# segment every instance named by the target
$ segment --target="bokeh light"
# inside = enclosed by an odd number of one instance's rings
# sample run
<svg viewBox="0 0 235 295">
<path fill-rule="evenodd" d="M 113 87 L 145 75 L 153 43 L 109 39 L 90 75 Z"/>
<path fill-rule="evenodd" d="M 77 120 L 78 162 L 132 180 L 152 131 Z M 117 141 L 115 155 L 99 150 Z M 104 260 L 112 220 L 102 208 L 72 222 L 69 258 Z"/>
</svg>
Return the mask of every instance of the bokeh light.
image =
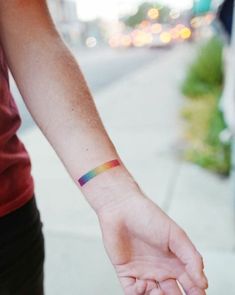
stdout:
<svg viewBox="0 0 235 295">
<path fill-rule="evenodd" d="M 190 29 L 186 27 L 184 28 L 182 28 L 180 32 L 180 35 L 182 39 L 189 39 L 191 37 L 192 33 Z"/>
<path fill-rule="evenodd" d="M 157 19 L 159 16 L 159 10 L 156 8 L 152 8 L 150 9 L 149 9 L 148 13 L 148 17 L 153 20 Z"/>
<path fill-rule="evenodd" d="M 94 37 L 88 37 L 86 40 L 86 46 L 90 48 L 92 48 L 96 46 L 97 44 L 97 39 Z"/>
<path fill-rule="evenodd" d="M 173 9 L 169 12 L 171 13 L 169 14 L 172 19 L 176 19 L 180 17 L 180 15 L 181 15 L 179 10 L 175 9 Z"/>
<path fill-rule="evenodd" d="M 121 36 L 121 46 L 126 47 L 130 47 L 132 44 L 132 38 L 128 35 L 125 35 Z"/>
<path fill-rule="evenodd" d="M 161 33 L 162 29 L 162 25 L 158 23 L 156 23 L 151 26 L 151 31 L 153 34 L 157 34 Z"/>
<path fill-rule="evenodd" d="M 171 42 L 172 38 L 170 33 L 168 32 L 163 32 L 162 34 L 161 32 L 160 39 L 161 41 L 166 44 Z"/>
<path fill-rule="evenodd" d="M 111 48 L 115 48 L 119 47 L 120 43 L 120 37 L 117 35 L 112 36 L 109 40 L 109 45 Z"/>
<path fill-rule="evenodd" d="M 141 47 L 151 43 L 153 41 L 153 37 L 151 33 L 140 30 L 135 30 L 134 32 L 133 30 L 132 37 L 133 41 L 132 41 L 134 46 L 137 47 Z"/>
</svg>

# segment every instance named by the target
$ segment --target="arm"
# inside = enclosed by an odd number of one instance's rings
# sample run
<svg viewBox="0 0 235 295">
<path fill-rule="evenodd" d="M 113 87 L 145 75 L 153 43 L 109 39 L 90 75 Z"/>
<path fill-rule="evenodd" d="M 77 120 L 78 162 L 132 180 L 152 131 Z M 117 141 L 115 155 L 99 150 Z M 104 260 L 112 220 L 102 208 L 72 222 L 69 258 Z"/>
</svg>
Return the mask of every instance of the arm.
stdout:
<svg viewBox="0 0 235 295">
<path fill-rule="evenodd" d="M 21 1 L 13 0 L 4 1 L 0 0 L 0 31 L 1 41 L 8 60 L 9 66 L 27 106 L 34 119 L 55 150 L 76 183 L 79 176 L 107 161 L 118 158 L 117 153 L 102 124 L 85 81 L 77 63 L 59 36 L 49 16 L 45 2 L 40 0 Z M 107 198 L 104 194 L 107 186 L 112 186 L 113 191 L 120 185 L 125 192 L 136 189 L 136 184 L 123 165 L 99 176 L 82 189 L 93 207 L 97 211 L 103 204 L 103 198 Z"/>
<path fill-rule="evenodd" d="M 152 202 L 144 195 L 135 181 L 122 162 L 105 130 L 85 81 L 77 63 L 59 36 L 50 17 L 44 0 L 0 0 L 0 39 L 11 70 L 26 104 L 30 112 L 40 128 L 49 141 L 76 183 L 78 178 L 88 171 L 101 164 L 113 159 L 120 159 L 121 166 L 116 167 L 98 176 L 81 188 L 84 195 L 97 214 L 101 225 L 105 247 L 118 275 L 126 294 L 145 294 L 147 290 L 152 290 L 151 295 L 158 294 L 181 294 L 176 284 L 176 279 L 180 281 L 187 293 L 197 295 L 205 294 L 204 290 L 207 284 L 203 272 L 203 264 L 200 256 L 184 232 Z M 156 281 L 160 283 L 160 288 L 156 285 Z"/>
</svg>

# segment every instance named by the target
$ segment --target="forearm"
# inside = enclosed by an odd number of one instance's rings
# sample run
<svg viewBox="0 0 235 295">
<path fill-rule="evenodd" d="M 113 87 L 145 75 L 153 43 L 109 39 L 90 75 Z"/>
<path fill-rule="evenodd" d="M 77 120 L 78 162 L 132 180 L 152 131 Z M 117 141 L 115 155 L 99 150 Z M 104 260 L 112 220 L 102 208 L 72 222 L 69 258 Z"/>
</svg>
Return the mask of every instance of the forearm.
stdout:
<svg viewBox="0 0 235 295">
<path fill-rule="evenodd" d="M 76 61 L 62 41 L 53 27 L 45 23 L 40 26 L 30 27 L 30 23 L 17 21 L 17 14 L 13 20 L 12 16 L 10 21 L 17 22 L 17 25 L 9 25 L 6 31 L 3 26 L 1 33 L 1 39 L 11 70 L 26 104 L 34 119 L 57 153 L 75 182 L 79 187 L 78 178 L 90 170 L 103 163 L 120 157 L 107 134 L 99 116 L 92 98 L 82 74 Z M 81 188 L 91 205 L 97 210 L 117 198 L 122 198 L 138 190 L 138 186 L 119 158 L 121 166 L 116 167 L 98 176 Z"/>
</svg>

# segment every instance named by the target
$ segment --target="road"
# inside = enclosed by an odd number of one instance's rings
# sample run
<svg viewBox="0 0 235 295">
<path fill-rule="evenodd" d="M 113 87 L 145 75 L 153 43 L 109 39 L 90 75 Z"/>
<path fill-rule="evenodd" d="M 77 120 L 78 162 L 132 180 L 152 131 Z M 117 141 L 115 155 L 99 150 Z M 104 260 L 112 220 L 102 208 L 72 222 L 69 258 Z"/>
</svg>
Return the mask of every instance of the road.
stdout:
<svg viewBox="0 0 235 295">
<path fill-rule="evenodd" d="M 86 51 L 82 50 L 74 53 L 78 60 L 92 93 L 94 93 L 104 88 L 114 82 L 126 76 L 132 72 L 154 61 L 164 54 L 164 52 L 159 50 L 140 49 L 118 50 L 114 50 L 106 48 L 101 49 L 87 50 Z M 23 122 L 20 131 L 21 133 L 35 125 L 24 104 L 14 83 L 11 78 L 12 91 L 18 106 Z"/>
</svg>

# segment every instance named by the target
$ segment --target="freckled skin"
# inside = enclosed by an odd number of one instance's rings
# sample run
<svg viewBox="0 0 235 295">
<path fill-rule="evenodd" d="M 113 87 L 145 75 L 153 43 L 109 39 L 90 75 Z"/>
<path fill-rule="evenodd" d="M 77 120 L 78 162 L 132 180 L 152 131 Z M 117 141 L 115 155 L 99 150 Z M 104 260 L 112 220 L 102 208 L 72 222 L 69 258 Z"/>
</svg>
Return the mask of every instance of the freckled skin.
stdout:
<svg viewBox="0 0 235 295">
<path fill-rule="evenodd" d="M 155 295 L 177 295 L 181 293 L 176 283 L 177 279 L 184 288 L 187 295 L 203 295 L 207 286 L 206 278 L 203 273 L 203 265 L 201 257 L 185 233 L 155 204 L 145 195 L 123 163 L 105 129 L 95 105 L 86 82 L 77 62 L 63 42 L 55 28 L 48 11 L 45 0 L 0 0 L 0 41 L 6 56 L 8 64 L 28 108 L 35 121 L 50 143 L 75 182 L 85 173 L 104 163 L 113 159 L 118 159 L 122 165 L 99 175 L 82 188 L 79 187 L 91 206 L 97 214 L 103 234 L 104 245 L 126 295 L 144 294 Z"/>
</svg>

